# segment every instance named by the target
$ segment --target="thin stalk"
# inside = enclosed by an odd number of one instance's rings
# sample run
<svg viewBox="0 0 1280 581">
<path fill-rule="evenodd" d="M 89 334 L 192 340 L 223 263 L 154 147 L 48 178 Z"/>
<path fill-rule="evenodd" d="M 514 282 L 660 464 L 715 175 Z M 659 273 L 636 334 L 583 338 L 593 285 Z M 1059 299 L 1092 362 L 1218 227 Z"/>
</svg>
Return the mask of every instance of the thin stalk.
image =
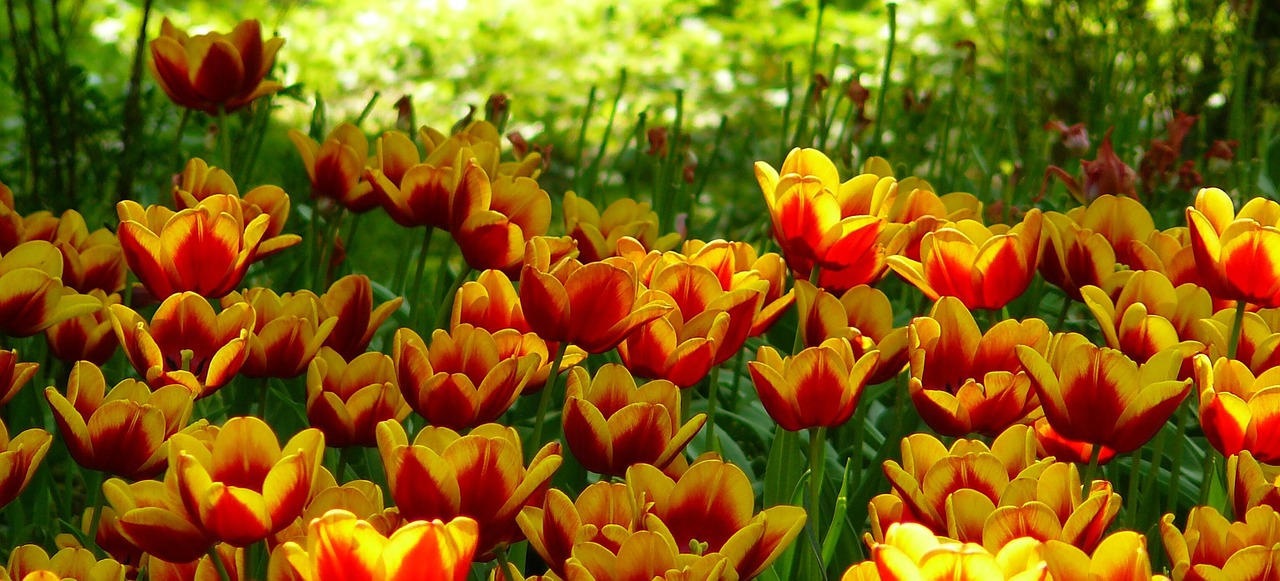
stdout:
<svg viewBox="0 0 1280 581">
<path fill-rule="evenodd" d="M 1170 512 L 1176 507 L 1178 486 L 1181 476 L 1181 466 L 1183 454 L 1183 447 L 1182 442 L 1189 424 L 1195 422 L 1192 410 L 1194 405 L 1189 397 L 1180 407 L 1181 411 L 1180 417 L 1175 430 L 1172 455 L 1172 464 L 1169 485 L 1170 495 L 1167 499 L 1165 508 L 1166 512 Z M 1147 494 L 1154 494 L 1155 490 L 1148 490 Z M 1156 479 L 1152 479 L 1152 483 L 1149 487 L 1154 485 Z"/>
<path fill-rule="evenodd" d="M 418 255 L 419 260 L 414 277 L 410 295 L 411 299 L 411 320 L 419 320 L 422 310 L 426 305 L 422 304 L 423 300 L 422 291 L 425 268 L 429 255 L 432 237 L 435 227 L 427 225 L 423 236 Z"/>
<path fill-rule="evenodd" d="M 685 211 L 688 216 L 686 226 L 688 233 L 684 238 L 689 239 L 694 238 L 694 207 L 704 189 L 715 164 L 718 160 L 721 146 L 727 125 L 727 115 L 722 115 L 720 122 L 716 131 L 710 156 L 705 166 L 697 170 L 697 180 L 691 193 L 687 200 Z"/>
<path fill-rule="evenodd" d="M 705 428 L 706 432 L 705 447 L 706 450 L 715 450 L 718 448 L 715 434 L 715 423 L 719 385 L 720 365 L 715 365 L 710 371 L 708 376 L 709 382 L 707 405 L 707 416 Z"/>
<path fill-rule="evenodd" d="M 1094 477 L 1096 475 L 1100 459 L 1100 455 L 1102 450 L 1102 445 L 1094 443 L 1092 446 L 1089 462 L 1086 466 L 1082 481 L 1083 490 L 1086 497 L 1088 492 L 1091 488 Z"/>
<path fill-rule="evenodd" d="M 824 482 L 826 431 L 825 426 L 810 429 L 810 442 L 809 461 L 810 465 L 809 492 L 810 497 L 809 518 L 809 524 L 813 532 L 811 536 L 816 554 L 818 570 L 822 572 L 822 577 L 825 578 L 825 568 L 822 558 L 822 548 L 817 541 L 817 532 L 820 528 L 821 514 L 821 495 Z"/>
<path fill-rule="evenodd" d="M 822 544 L 822 562 L 832 562 L 838 544 L 843 532 L 846 527 L 842 526 L 846 518 L 849 500 L 851 467 L 850 461 L 846 461 L 840 488 L 836 498 L 832 521 Z M 858 483 L 854 482 L 852 489 L 856 489 Z M 861 543 L 855 543 L 856 547 Z M 862 560 L 860 555 L 858 560 Z"/>
<path fill-rule="evenodd" d="M 344 472 L 349 460 L 350 446 L 340 448 L 335 472 L 334 473 L 334 477 L 339 484 L 343 483 L 344 479 Z"/>
<path fill-rule="evenodd" d="M 586 134 L 590 119 L 593 114 L 597 97 L 598 87 L 593 85 L 590 89 L 588 97 L 588 101 L 581 120 L 576 148 L 575 172 L 574 189 L 579 192 L 585 192 L 584 185 L 585 185 L 584 178 L 588 172 L 583 171 L 583 156 L 586 146 Z"/>
<path fill-rule="evenodd" d="M 227 172 L 232 173 L 232 160 L 230 139 L 227 130 L 226 113 L 224 104 L 219 104 L 216 119 L 216 124 L 218 135 L 217 141 L 221 156 L 223 160 L 223 167 Z"/>
<path fill-rule="evenodd" d="M 260 391 L 260 396 L 258 408 L 258 417 L 266 422 L 267 414 L 268 396 L 271 390 L 272 384 L 270 378 L 264 378 L 262 382 L 262 388 Z"/>
<path fill-rule="evenodd" d="M 445 294 L 438 303 L 441 308 L 437 313 L 433 325 L 432 329 L 443 329 L 447 327 L 452 313 L 452 306 L 456 298 L 457 293 L 460 287 L 469 277 L 472 272 L 472 269 L 469 264 L 464 263 L 463 267 Z"/>
<path fill-rule="evenodd" d="M 496 550 L 497 569 L 501 572 L 502 576 L 509 581 L 521 578 L 519 572 L 513 568 L 507 557 L 506 546 Z"/>
<path fill-rule="evenodd" d="M 1055 327 L 1052 328 L 1057 331 L 1062 331 L 1066 319 L 1073 301 L 1070 297 L 1065 297 L 1064 295 L 1063 305 L 1058 314 Z"/>
<path fill-rule="evenodd" d="M 1229 342 L 1228 358 L 1235 359 L 1237 354 L 1239 344 L 1243 330 L 1243 321 L 1246 311 L 1246 302 L 1243 298 L 1237 301 L 1236 310 Z"/>
<path fill-rule="evenodd" d="M 888 89 L 890 85 L 890 74 L 896 40 L 896 13 L 897 7 L 896 3 L 890 2 L 885 5 L 888 12 L 889 30 L 888 45 L 886 51 L 881 81 L 880 91 L 877 100 L 876 117 L 874 123 L 873 140 L 868 152 L 873 155 L 880 154 L 883 137 L 882 128 L 886 105 Z"/>
<path fill-rule="evenodd" d="M 594 197 L 598 180 L 599 170 L 605 155 L 616 116 L 627 82 L 627 69 L 621 68 L 619 75 L 618 85 L 602 138 L 595 157 L 591 162 L 585 173 L 589 174 L 584 193 L 584 198 L 589 199 Z"/>
<path fill-rule="evenodd" d="M 369 115 L 380 98 L 381 94 L 380 91 L 375 91 L 368 102 L 354 122 L 355 126 L 359 127 Z"/>
<path fill-rule="evenodd" d="M 124 107 L 124 121 L 121 133 L 121 164 L 120 173 L 116 186 L 116 202 L 130 198 L 137 165 L 135 160 L 137 156 L 136 143 L 143 121 L 141 109 L 141 85 L 146 52 L 147 28 L 152 6 L 152 0 L 144 0 L 142 10 L 142 18 L 135 44 L 127 95 Z M 184 108 L 184 117 L 191 111 Z"/>
<path fill-rule="evenodd" d="M 221 581 L 231 581 L 225 566 L 217 550 L 216 544 L 208 549 L 207 553 Z"/>
<path fill-rule="evenodd" d="M 543 430 L 550 400 L 556 385 L 562 361 L 568 346 L 568 342 L 561 342 L 557 349 L 548 378 L 540 396 L 535 418 L 534 429 L 529 445 L 525 450 L 527 459 L 531 459 L 541 446 Z"/>
<path fill-rule="evenodd" d="M 100 554 L 106 557 L 106 553 L 98 546 L 96 538 L 100 527 L 101 517 L 105 503 L 105 496 L 102 492 L 101 482 L 97 482 L 91 491 L 92 497 L 91 505 L 93 508 L 93 514 L 91 518 L 90 528 L 88 532 L 87 542 L 88 546 L 94 548 L 96 554 Z"/>
<path fill-rule="evenodd" d="M 1128 492 L 1125 499 L 1129 504 L 1127 513 L 1127 518 L 1130 527 L 1136 527 L 1139 511 L 1139 506 L 1141 498 L 1138 494 L 1138 484 L 1140 472 L 1142 452 L 1143 448 L 1140 447 L 1132 452 L 1129 474 L 1129 483 Z"/>
<path fill-rule="evenodd" d="M 790 120 L 794 97 L 793 88 L 794 83 L 793 74 L 793 64 L 789 61 L 785 63 L 784 79 L 787 97 L 784 105 L 781 138 L 781 150 L 778 159 L 784 160 L 792 145 L 787 142 L 787 136 L 790 130 Z"/>
</svg>

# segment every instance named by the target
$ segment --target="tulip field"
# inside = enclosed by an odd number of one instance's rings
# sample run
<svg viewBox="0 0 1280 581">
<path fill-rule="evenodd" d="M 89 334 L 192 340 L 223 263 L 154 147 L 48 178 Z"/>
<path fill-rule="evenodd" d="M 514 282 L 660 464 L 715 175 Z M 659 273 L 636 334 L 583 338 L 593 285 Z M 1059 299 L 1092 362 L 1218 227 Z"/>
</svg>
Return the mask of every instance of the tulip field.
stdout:
<svg viewBox="0 0 1280 581">
<path fill-rule="evenodd" d="M 331 581 L 335 580 L 622 581 L 1048 581 L 1260 581 L 1280 578 L 1280 16 L 1265 1 L 940 3 L 936 9 L 857 1 L 705 3 L 665 0 L 654 14 L 612 5 L 562 42 L 600 36 L 600 53 L 576 53 L 572 74 L 516 53 L 551 49 L 507 26 L 523 7 L 492 1 L 474 37 L 452 29 L 508 87 L 467 87 L 453 46 L 395 64 L 378 87 L 365 69 L 307 74 L 333 29 L 397 25 L 339 2 L 271 3 L 71 3 L 6 0 L 0 144 L 0 581 Z M 636 60 L 591 87 L 553 86 L 636 41 L 619 35 L 636 18 L 648 23 L 654 62 L 677 55 L 685 64 L 665 73 Z M 409 91 L 390 105 L 394 70 L 428 65 L 453 79 L 445 104 Z M 332 11 L 325 33 L 289 35 L 320 6 Z M 504 69 L 546 73 L 526 85 Z"/>
</svg>

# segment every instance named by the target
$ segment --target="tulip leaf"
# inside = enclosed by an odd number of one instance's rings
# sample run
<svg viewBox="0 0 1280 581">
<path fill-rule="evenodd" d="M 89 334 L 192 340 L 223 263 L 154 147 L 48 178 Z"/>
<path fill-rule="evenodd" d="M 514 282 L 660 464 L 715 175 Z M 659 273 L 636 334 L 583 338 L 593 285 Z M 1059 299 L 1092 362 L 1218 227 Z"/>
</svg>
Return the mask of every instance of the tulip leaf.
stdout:
<svg viewBox="0 0 1280 581">
<path fill-rule="evenodd" d="M 1263 170 L 1259 177 L 1257 186 L 1262 193 L 1274 197 L 1280 194 L 1280 135 L 1271 140 L 1266 149 Z"/>
</svg>

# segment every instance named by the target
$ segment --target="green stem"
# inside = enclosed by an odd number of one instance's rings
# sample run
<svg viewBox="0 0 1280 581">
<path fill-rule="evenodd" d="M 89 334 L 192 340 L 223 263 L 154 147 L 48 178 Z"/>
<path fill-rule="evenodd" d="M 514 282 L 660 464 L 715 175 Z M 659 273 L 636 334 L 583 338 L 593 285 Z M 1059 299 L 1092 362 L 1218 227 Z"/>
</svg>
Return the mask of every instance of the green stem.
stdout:
<svg viewBox="0 0 1280 581">
<path fill-rule="evenodd" d="M 1192 409 L 1194 405 L 1191 398 L 1187 398 L 1180 407 L 1179 419 L 1175 429 L 1171 459 L 1172 463 L 1168 487 L 1171 492 L 1167 499 L 1165 508 L 1166 512 L 1172 511 L 1176 506 L 1179 482 L 1181 478 L 1181 467 L 1184 446 L 1182 444 L 1188 425 L 1195 422 Z M 1157 492 L 1150 488 L 1155 485 L 1155 479 L 1152 479 L 1152 484 L 1148 486 L 1147 495 L 1152 495 Z M 1156 465 L 1158 466 L 1158 457 Z"/>
<path fill-rule="evenodd" d="M 1061 331 L 1063 330 L 1063 326 L 1068 315 L 1073 301 L 1070 297 L 1065 297 L 1064 295 L 1063 305 L 1057 317 L 1057 321 L 1054 330 Z"/>
<path fill-rule="evenodd" d="M 207 553 L 221 581 L 231 581 L 227 570 L 217 550 L 216 544 L 208 549 Z"/>
<path fill-rule="evenodd" d="M 411 320 L 416 321 L 420 319 L 422 312 L 426 305 L 423 304 L 424 298 L 422 294 L 426 262 L 429 256 L 431 242 L 435 228 L 429 225 L 425 227 L 425 230 L 418 255 L 419 260 L 415 273 L 410 294 L 411 305 L 410 306 Z"/>
<path fill-rule="evenodd" d="M 709 382 L 707 406 L 707 416 L 705 428 L 706 432 L 705 449 L 718 451 L 718 449 L 715 433 L 715 423 L 719 386 L 720 365 L 712 368 L 708 376 Z"/>
<path fill-rule="evenodd" d="M 576 147 L 576 158 L 574 167 L 579 168 L 583 168 L 583 158 L 586 147 L 586 133 L 588 129 L 590 120 L 593 115 L 597 97 L 598 87 L 593 85 L 590 89 L 586 106 L 581 121 Z M 575 179 L 575 184 L 574 188 L 576 191 L 586 193 L 585 182 L 587 172 L 579 172 Z"/>
<path fill-rule="evenodd" d="M 216 119 L 216 123 L 218 134 L 218 142 L 221 156 L 224 162 L 223 169 L 234 176 L 231 166 L 232 161 L 230 140 L 227 129 L 225 105 L 219 103 Z"/>
<path fill-rule="evenodd" d="M 446 293 L 438 303 L 441 309 L 437 312 L 433 326 L 433 329 L 443 329 L 447 327 L 451 318 L 453 304 L 460 286 L 467 280 L 472 271 L 470 265 L 464 263 L 463 269 L 457 276 Z"/>
<path fill-rule="evenodd" d="M 1228 359 L 1235 359 L 1237 354 L 1239 344 L 1243 330 L 1243 322 L 1246 311 L 1246 302 L 1243 298 L 1237 301 L 1236 310 L 1230 337 L 1229 342 Z"/>
<path fill-rule="evenodd" d="M 793 343 L 792 354 L 797 354 L 802 350 L 805 344 L 804 327 L 801 321 L 798 320 L 795 337 Z M 817 287 L 820 276 L 820 267 L 814 264 L 809 276 L 809 282 Z"/>
<path fill-rule="evenodd" d="M 497 562 L 497 567 L 507 581 L 513 581 L 520 578 L 519 572 L 513 568 L 507 557 L 506 546 L 496 550 L 495 554 Z"/>
<path fill-rule="evenodd" d="M 526 457 L 531 458 L 541 446 L 545 421 L 551 397 L 555 387 L 562 361 L 568 346 L 568 342 L 561 342 L 557 349 L 545 386 L 540 394 L 539 401 L 535 418 L 534 429 L 529 445 L 526 449 Z"/>
<path fill-rule="evenodd" d="M 87 542 L 88 546 L 95 549 L 95 554 L 99 554 L 103 556 L 107 556 L 98 545 L 96 539 L 98 531 L 100 527 L 101 517 L 105 503 L 105 496 L 102 492 L 101 483 L 96 483 L 97 485 L 93 487 L 92 494 L 93 500 L 91 504 L 93 507 L 93 513 L 88 533 Z"/>
<path fill-rule="evenodd" d="M 891 2 L 885 5 L 888 12 L 889 34 L 882 74 L 881 84 L 877 98 L 876 117 L 874 122 L 873 139 L 872 145 L 867 152 L 871 155 L 879 155 L 883 137 L 882 130 L 883 121 L 885 114 L 887 94 L 890 83 L 890 74 L 896 40 L 896 13 L 897 7 L 896 3 Z"/>
<path fill-rule="evenodd" d="M 269 393 L 272 387 L 271 378 L 263 378 L 262 383 L 262 387 L 260 395 L 258 408 L 259 418 L 266 422 L 267 416 L 267 409 Z"/>
<path fill-rule="evenodd" d="M 1097 471 L 1103 446 L 1096 443 L 1092 445 L 1091 455 L 1082 478 L 1082 484 L 1085 497 L 1091 488 L 1094 477 Z"/>
<path fill-rule="evenodd" d="M 809 525 L 813 532 L 810 539 L 814 541 L 814 548 L 816 552 L 818 571 L 822 571 L 825 579 L 825 567 L 822 561 L 822 548 L 818 543 L 818 532 L 821 528 L 821 497 L 824 480 L 826 432 L 826 427 L 810 428 L 810 440 L 809 463 L 810 477 L 809 481 L 810 491 Z"/>
<path fill-rule="evenodd" d="M 334 475 L 336 481 L 341 485 L 344 481 L 344 472 L 349 460 L 350 446 L 340 448 L 336 468 Z"/>
<path fill-rule="evenodd" d="M 1137 482 L 1140 480 L 1141 457 L 1143 448 L 1139 447 L 1132 454 L 1129 472 L 1129 483 L 1128 492 L 1124 500 L 1128 503 L 1127 509 L 1127 519 L 1131 528 L 1136 527 L 1141 497 L 1137 494 L 1138 490 Z"/>
</svg>

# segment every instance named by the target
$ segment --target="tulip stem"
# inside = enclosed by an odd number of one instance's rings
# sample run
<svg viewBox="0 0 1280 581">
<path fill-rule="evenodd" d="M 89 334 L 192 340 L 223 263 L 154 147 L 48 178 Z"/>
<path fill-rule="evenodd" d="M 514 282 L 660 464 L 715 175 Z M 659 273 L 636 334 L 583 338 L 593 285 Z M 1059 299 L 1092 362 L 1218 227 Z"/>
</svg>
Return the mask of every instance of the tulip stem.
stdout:
<svg viewBox="0 0 1280 581">
<path fill-rule="evenodd" d="M 823 573 L 820 577 L 825 578 L 825 567 L 822 560 L 822 549 L 818 540 L 818 532 L 821 528 L 820 507 L 821 495 L 824 482 L 826 427 L 818 427 L 810 429 L 810 452 L 809 456 L 810 468 L 810 497 L 809 524 L 813 533 L 810 538 L 814 543 L 818 569 Z"/>
<path fill-rule="evenodd" d="M 505 547 L 498 548 L 495 552 L 497 563 L 497 569 L 507 581 L 514 581 L 521 578 L 518 570 L 515 569 L 507 558 L 507 552 Z"/>
<path fill-rule="evenodd" d="M 897 4 L 889 1 L 886 5 L 888 16 L 888 45 L 886 50 L 879 93 L 877 97 L 876 112 L 872 137 L 872 144 L 867 149 L 868 155 L 880 155 L 884 153 L 880 148 L 883 141 L 882 126 L 886 113 L 886 101 L 891 79 L 891 69 L 893 60 L 897 29 L 896 16 Z"/>
<path fill-rule="evenodd" d="M 226 118 L 227 114 L 224 104 L 219 104 L 216 118 L 217 138 L 218 148 L 224 161 L 223 169 L 229 173 L 233 173 L 231 168 L 232 160 L 229 137 L 226 130 L 227 128 Z"/>
<path fill-rule="evenodd" d="M 1088 493 L 1092 486 L 1093 478 L 1097 472 L 1103 447 L 1102 444 L 1092 443 L 1090 457 L 1082 479 L 1082 484 L 1085 496 L 1087 497 Z"/>
<path fill-rule="evenodd" d="M 340 448 L 336 468 L 334 475 L 335 479 L 340 486 L 343 482 L 344 476 L 344 472 L 349 460 L 349 452 L 351 448 L 350 445 Z"/>
<path fill-rule="evenodd" d="M 455 278 L 447 292 L 439 303 L 441 310 L 437 312 L 433 326 L 433 329 L 444 329 L 448 327 L 450 323 L 453 307 L 457 293 L 460 287 L 469 277 L 473 269 L 470 265 L 464 263 L 463 268 Z M 442 273 L 444 268 L 442 264 Z"/>
<path fill-rule="evenodd" d="M 93 512 L 88 533 L 87 542 L 88 546 L 96 549 L 96 553 L 106 557 L 106 553 L 101 550 L 97 543 L 97 533 L 100 527 L 101 517 L 105 502 L 105 497 L 102 491 L 99 473 L 95 473 L 94 483 L 90 491 L 92 499 Z"/>
<path fill-rule="evenodd" d="M 1136 528 L 1139 511 L 1139 505 L 1141 498 L 1138 494 L 1138 489 L 1137 482 L 1139 481 L 1140 473 L 1142 452 L 1143 448 L 1141 447 L 1133 451 L 1130 465 L 1129 476 L 1129 483 L 1128 492 L 1125 500 L 1129 503 L 1127 519 L 1131 528 Z"/>
<path fill-rule="evenodd" d="M 540 395 L 534 423 L 534 428 L 530 442 L 525 451 L 528 460 L 535 454 L 541 445 L 542 436 L 549 404 L 559 373 L 562 361 L 568 346 L 568 342 L 561 342 L 558 347 L 546 382 Z"/>
<path fill-rule="evenodd" d="M 419 251 L 418 262 L 410 294 L 411 306 L 411 321 L 418 321 L 425 305 L 421 304 L 423 300 L 422 291 L 425 268 L 428 258 L 432 239 L 435 228 L 427 224 Z"/>
<path fill-rule="evenodd" d="M 216 545 L 212 545 L 208 550 L 208 555 L 221 581 L 231 581 L 225 566 L 217 550 Z"/>
<path fill-rule="evenodd" d="M 1243 322 L 1246 311 L 1246 301 L 1240 298 L 1237 302 L 1229 343 L 1228 358 L 1235 359 L 1237 354 L 1239 345 L 1243 331 Z"/>
<path fill-rule="evenodd" d="M 1189 424 L 1194 424 L 1195 420 L 1192 409 L 1195 405 L 1192 398 L 1187 398 L 1179 408 L 1177 425 L 1174 432 L 1170 473 L 1169 488 L 1172 492 L 1166 500 L 1165 512 L 1172 512 L 1176 507 L 1183 455 L 1183 441 Z M 1158 457 L 1155 466 L 1160 465 Z M 1159 445 L 1162 447 L 1164 443 L 1162 439 Z M 1147 494 L 1155 494 L 1154 489 Z M 1155 483 L 1154 477 L 1151 482 Z"/>
<path fill-rule="evenodd" d="M 707 418 L 705 427 L 706 431 L 705 449 L 708 451 L 717 450 L 717 443 L 715 433 L 715 420 L 717 408 L 717 403 L 719 387 L 719 376 L 720 366 L 718 365 L 712 367 L 708 376 L 709 383 L 707 405 Z"/>
</svg>

